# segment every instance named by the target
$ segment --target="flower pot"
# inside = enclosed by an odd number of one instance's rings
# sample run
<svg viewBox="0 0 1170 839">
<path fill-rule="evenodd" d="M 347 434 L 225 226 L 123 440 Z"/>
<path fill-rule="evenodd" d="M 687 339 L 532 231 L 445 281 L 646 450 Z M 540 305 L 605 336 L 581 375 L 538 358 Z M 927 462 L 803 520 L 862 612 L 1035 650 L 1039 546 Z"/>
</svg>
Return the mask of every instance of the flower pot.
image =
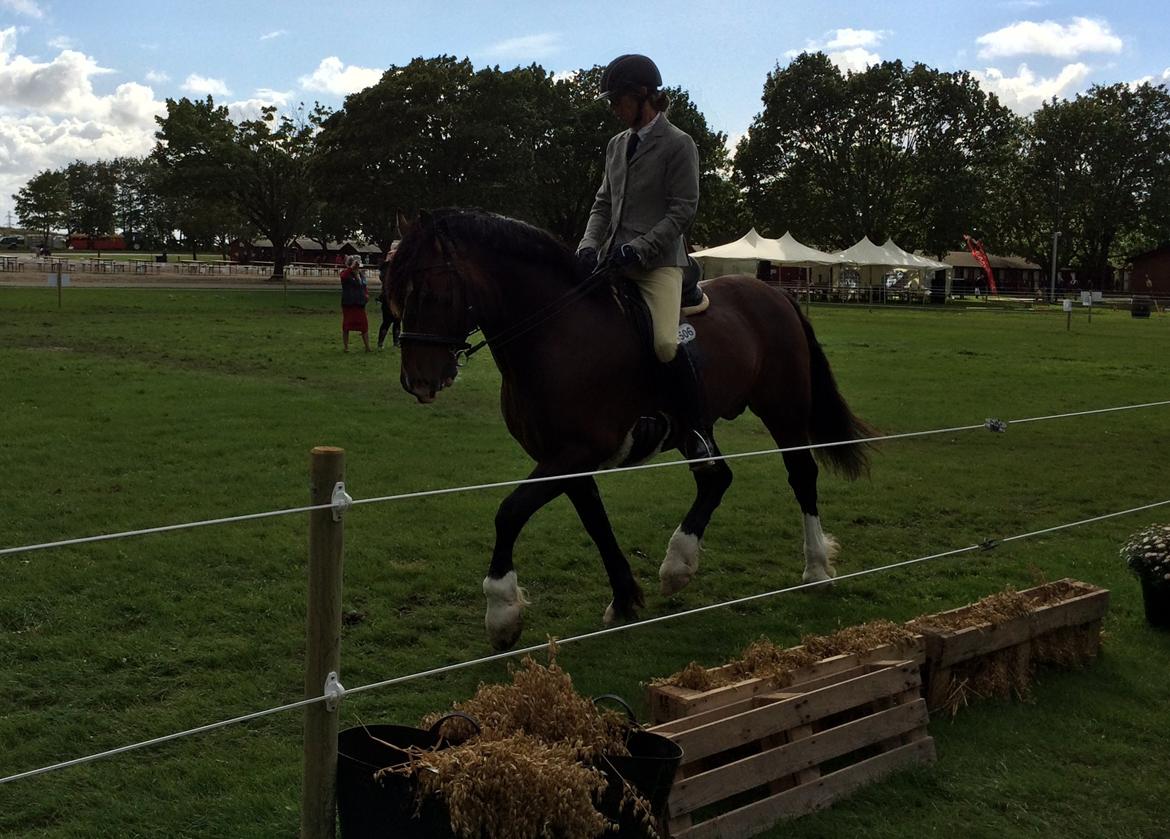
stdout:
<svg viewBox="0 0 1170 839">
<path fill-rule="evenodd" d="M 1146 620 L 1153 627 L 1161 629 L 1170 629 L 1170 584 L 1164 583 L 1160 584 L 1152 582 L 1142 578 L 1141 581 Z"/>
</svg>

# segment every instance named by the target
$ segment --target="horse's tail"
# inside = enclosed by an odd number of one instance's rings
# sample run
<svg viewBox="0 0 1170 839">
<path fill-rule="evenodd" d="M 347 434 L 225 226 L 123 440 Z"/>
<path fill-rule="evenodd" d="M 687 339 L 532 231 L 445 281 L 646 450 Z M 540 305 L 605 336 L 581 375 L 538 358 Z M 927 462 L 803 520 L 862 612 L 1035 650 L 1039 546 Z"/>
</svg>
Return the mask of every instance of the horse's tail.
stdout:
<svg viewBox="0 0 1170 839">
<path fill-rule="evenodd" d="M 815 444 L 834 443 L 870 438 L 879 435 L 875 428 L 853 413 L 838 389 L 828 361 L 809 321 L 804 315 L 798 303 L 790 299 L 802 325 L 808 343 L 811 387 L 810 437 Z M 817 458 L 851 481 L 868 472 L 870 443 L 859 443 L 828 446 L 815 450 Z"/>
</svg>

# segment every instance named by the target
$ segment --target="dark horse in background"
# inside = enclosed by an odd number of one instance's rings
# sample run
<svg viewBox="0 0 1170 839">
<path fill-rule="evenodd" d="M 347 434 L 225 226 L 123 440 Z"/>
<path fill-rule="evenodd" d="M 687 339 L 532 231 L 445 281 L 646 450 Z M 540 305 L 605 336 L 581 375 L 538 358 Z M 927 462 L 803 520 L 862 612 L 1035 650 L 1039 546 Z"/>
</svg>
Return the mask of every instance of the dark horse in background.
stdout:
<svg viewBox="0 0 1170 839">
<path fill-rule="evenodd" d="M 480 329 L 500 371 L 502 411 L 509 431 L 537 464 L 530 478 L 555 478 L 644 460 L 679 444 L 677 424 L 666 420 L 652 351 L 624 313 L 609 283 L 582 283 L 571 253 L 550 234 L 522 222 L 475 210 L 448 209 L 422 215 L 414 224 L 400 218 L 403 238 L 391 265 L 391 305 L 402 324 L 401 384 L 418 402 L 429 403 L 457 378 L 459 354 L 468 350 L 467 336 Z M 860 440 L 873 432 L 844 402 L 812 328 L 791 297 L 753 277 L 725 276 L 703 284 L 711 306 L 690 320 L 697 332 L 709 416 L 733 419 L 749 408 L 761 419 L 779 448 Z M 604 615 L 605 624 L 634 620 L 644 597 L 614 534 L 593 477 L 569 477 L 522 484 L 501 503 L 495 520 L 496 542 L 483 588 L 487 599 L 486 628 L 493 647 L 504 650 L 519 640 L 526 601 L 513 566 L 513 547 L 521 530 L 534 512 L 564 492 L 601 554 L 614 596 Z M 698 489 L 694 502 L 670 540 L 659 573 L 664 595 L 685 587 L 697 571 L 703 533 L 733 478 L 725 461 L 692 471 Z M 808 449 L 783 453 L 789 481 L 803 514 L 805 582 L 831 579 L 837 542 L 822 531 L 817 506 L 817 466 Z M 823 447 L 818 454 L 847 477 L 855 478 L 868 467 L 864 444 Z M 661 430 L 647 441 L 646 428 Z"/>
</svg>

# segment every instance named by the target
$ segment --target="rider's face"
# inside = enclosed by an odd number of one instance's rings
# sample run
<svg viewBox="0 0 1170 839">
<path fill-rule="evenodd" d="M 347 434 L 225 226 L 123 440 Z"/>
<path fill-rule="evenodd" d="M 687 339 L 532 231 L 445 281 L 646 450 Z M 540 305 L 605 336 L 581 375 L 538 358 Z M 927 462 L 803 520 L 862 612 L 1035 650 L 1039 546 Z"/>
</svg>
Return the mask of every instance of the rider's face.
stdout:
<svg viewBox="0 0 1170 839">
<path fill-rule="evenodd" d="M 622 123 L 631 128 L 637 128 L 640 120 L 640 103 L 632 94 L 624 93 L 611 98 L 610 103 L 611 110 Z"/>
</svg>

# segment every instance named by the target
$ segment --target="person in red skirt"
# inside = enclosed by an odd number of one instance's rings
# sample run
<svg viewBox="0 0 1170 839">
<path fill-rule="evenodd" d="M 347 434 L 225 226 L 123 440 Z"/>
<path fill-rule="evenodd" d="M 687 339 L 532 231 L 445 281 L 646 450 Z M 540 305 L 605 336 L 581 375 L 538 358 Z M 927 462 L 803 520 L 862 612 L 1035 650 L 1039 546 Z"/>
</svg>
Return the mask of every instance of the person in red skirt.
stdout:
<svg viewBox="0 0 1170 839">
<path fill-rule="evenodd" d="M 360 331 L 366 353 L 371 351 L 368 336 L 368 321 L 365 309 L 368 298 L 368 291 L 362 270 L 360 257 L 352 254 L 345 259 L 345 266 L 340 273 L 341 287 L 342 327 L 343 345 L 344 351 L 348 353 L 349 333 L 353 331 Z"/>
</svg>

